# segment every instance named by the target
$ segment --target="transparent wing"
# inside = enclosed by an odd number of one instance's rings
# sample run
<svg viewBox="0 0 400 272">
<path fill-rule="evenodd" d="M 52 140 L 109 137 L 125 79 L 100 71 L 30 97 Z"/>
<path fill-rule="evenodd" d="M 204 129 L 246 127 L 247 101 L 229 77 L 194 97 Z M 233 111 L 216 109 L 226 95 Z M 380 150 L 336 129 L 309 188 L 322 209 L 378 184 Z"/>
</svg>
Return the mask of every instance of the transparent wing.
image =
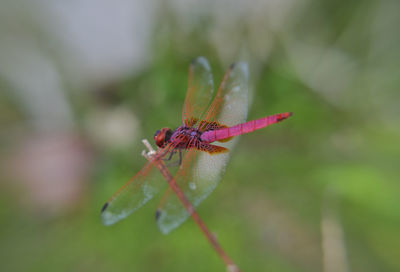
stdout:
<svg viewBox="0 0 400 272">
<path fill-rule="evenodd" d="M 188 84 L 188 88 L 186 96 L 183 107 L 182 117 L 184 124 L 191 126 L 195 124 L 197 120 L 201 119 L 203 114 L 209 105 L 212 99 L 214 92 L 214 83 L 211 71 L 211 68 L 207 60 L 203 57 L 199 57 L 194 59 L 190 65 L 189 72 Z"/>
<path fill-rule="evenodd" d="M 175 177 L 176 182 L 187 198 L 195 207 L 199 205 L 215 188 L 225 166 L 224 161 L 218 160 L 214 160 L 214 158 L 221 155 L 209 156 L 211 161 L 200 160 L 201 156 L 199 156 L 202 152 L 195 149 L 190 149 L 187 153 L 182 163 L 182 167 L 178 172 Z M 162 233 L 166 234 L 179 226 L 190 216 L 185 207 L 181 202 L 172 189 L 168 188 L 161 202 L 157 211 L 157 223 Z M 214 163 L 213 168 L 209 166 Z M 221 154 L 227 157 L 227 154 Z"/>
<path fill-rule="evenodd" d="M 110 198 L 108 202 L 106 202 L 102 209 L 101 218 L 104 225 L 111 225 L 127 217 L 141 207 L 152 198 L 157 193 L 162 189 L 166 187 L 166 183 L 161 174 L 152 162 L 148 162 L 139 173 L 138 173 L 125 185 Z"/>
<path fill-rule="evenodd" d="M 249 87 L 249 74 L 248 65 L 243 62 L 239 62 L 232 65 L 225 74 L 216 95 L 207 112 L 203 120 L 210 124 L 214 121 L 217 121 L 221 124 L 228 126 L 232 126 L 243 122 L 246 120 L 248 111 Z M 206 126 L 201 129 L 206 130 Z"/>
<path fill-rule="evenodd" d="M 229 160 L 229 153 L 221 153 L 214 155 L 205 152 L 201 152 L 195 149 L 190 149 L 185 155 L 182 164 L 175 177 L 177 183 L 191 203 L 196 207 L 216 188 Z M 247 118 L 248 104 L 248 66 L 244 63 L 238 63 L 231 67 L 225 75 L 220 87 L 207 115 L 209 119 L 203 123 L 211 124 L 214 119 L 229 126 L 244 122 Z M 190 215 L 184 206 L 169 187 L 159 206 L 158 213 L 157 222 L 160 229 L 164 234 L 168 233 L 183 223 Z M 231 149 L 236 142 L 235 138 L 233 141 L 219 143 L 218 145 Z"/>
</svg>

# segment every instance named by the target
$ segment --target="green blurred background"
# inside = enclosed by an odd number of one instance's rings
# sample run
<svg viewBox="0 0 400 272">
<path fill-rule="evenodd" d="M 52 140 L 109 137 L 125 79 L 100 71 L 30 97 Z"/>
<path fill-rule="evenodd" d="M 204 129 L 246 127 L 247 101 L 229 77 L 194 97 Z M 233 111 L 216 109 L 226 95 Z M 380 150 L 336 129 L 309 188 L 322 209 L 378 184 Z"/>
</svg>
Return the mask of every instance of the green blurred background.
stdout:
<svg viewBox="0 0 400 272">
<path fill-rule="evenodd" d="M 112 227 L 102 226 L 100 219 L 100 210 L 105 201 L 144 165 L 142 138 L 151 139 L 156 129 L 166 126 L 175 127 L 180 124 L 182 106 L 186 91 L 188 65 L 198 55 L 206 56 L 211 63 L 217 86 L 230 63 L 240 60 L 249 62 L 253 95 L 249 119 L 292 110 L 296 114 L 285 122 L 242 137 L 232 155 L 225 176 L 214 192 L 197 210 L 242 271 L 400 271 L 400 207 L 399 203 L 400 123 L 400 68 L 399 1 L 262 0 L 240 1 L 196 1 L 192 0 L 156 1 L 57 1 L 1 0 L 0 5 L 0 132 L 1 162 L 0 204 L 0 271 L 225 271 L 224 265 L 191 219 L 166 237 L 158 231 L 154 218 L 159 196 L 131 216 Z"/>
</svg>

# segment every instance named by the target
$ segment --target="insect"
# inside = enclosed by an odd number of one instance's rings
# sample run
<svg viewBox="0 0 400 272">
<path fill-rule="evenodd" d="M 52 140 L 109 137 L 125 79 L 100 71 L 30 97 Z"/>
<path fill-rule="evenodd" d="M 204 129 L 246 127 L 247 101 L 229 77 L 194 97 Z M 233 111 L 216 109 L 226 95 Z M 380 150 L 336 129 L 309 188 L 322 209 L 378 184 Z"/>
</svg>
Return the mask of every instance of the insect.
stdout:
<svg viewBox="0 0 400 272">
<path fill-rule="evenodd" d="M 251 132 L 281 121 L 291 116 L 291 112 L 277 114 L 246 122 L 248 107 L 248 80 L 249 74 L 247 64 L 241 62 L 231 65 L 225 74 L 218 90 L 214 94 L 214 83 L 209 62 L 203 57 L 199 57 L 190 63 L 187 95 L 184 102 L 182 116 L 182 125 L 175 129 L 163 128 L 155 133 L 154 139 L 158 149 L 155 156 L 158 160 L 164 160 L 173 174 L 177 184 L 183 192 L 186 198 L 196 207 L 214 190 L 218 183 L 229 159 L 229 150 L 236 142 L 235 136 Z M 150 160 L 131 180 L 112 196 L 102 209 L 102 222 L 106 225 L 111 225 L 131 214 L 146 203 L 165 187 L 166 183 L 155 165 L 155 160 Z M 166 191 L 156 212 L 156 220 L 161 231 L 166 234 L 181 225 L 190 215 L 178 198 L 169 187 Z"/>
</svg>

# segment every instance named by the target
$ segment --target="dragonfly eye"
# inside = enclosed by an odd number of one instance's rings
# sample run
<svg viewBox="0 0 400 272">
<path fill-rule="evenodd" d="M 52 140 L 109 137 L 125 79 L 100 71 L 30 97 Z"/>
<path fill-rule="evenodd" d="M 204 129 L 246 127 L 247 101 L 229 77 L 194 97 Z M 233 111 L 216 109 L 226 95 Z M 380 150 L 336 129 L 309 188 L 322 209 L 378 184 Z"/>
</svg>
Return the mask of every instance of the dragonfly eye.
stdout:
<svg viewBox="0 0 400 272">
<path fill-rule="evenodd" d="M 171 129 L 167 128 L 163 128 L 161 131 L 159 130 L 155 133 L 154 138 L 155 141 L 157 146 L 159 147 L 163 147 L 169 140 L 172 134 L 172 133 Z"/>
</svg>

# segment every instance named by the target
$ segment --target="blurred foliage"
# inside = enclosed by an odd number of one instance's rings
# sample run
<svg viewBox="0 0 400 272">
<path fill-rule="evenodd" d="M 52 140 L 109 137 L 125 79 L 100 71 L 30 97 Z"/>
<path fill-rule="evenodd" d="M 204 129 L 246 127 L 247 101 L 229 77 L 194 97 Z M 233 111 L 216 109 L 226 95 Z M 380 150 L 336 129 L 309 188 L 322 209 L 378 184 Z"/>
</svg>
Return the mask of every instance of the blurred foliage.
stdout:
<svg viewBox="0 0 400 272">
<path fill-rule="evenodd" d="M 282 37 L 277 32 L 267 61 L 258 60 L 254 52 L 250 54 L 250 62 L 254 100 L 250 110 L 249 119 L 292 110 L 295 116 L 285 122 L 242 137 L 237 147 L 232 153 L 231 161 L 221 183 L 214 192 L 197 210 L 229 254 L 243 271 L 322 271 L 323 261 L 321 226 L 323 215 L 322 207 L 327 195 L 334 200 L 334 207 L 344 234 L 347 260 L 351 271 L 400 271 L 400 233 L 399 178 L 400 148 L 398 141 L 400 134 L 398 114 L 398 71 L 389 71 L 377 86 L 389 87 L 378 92 L 363 90 L 368 73 L 346 91 L 332 100 L 306 83 L 299 75 Z M 129 108 L 139 121 L 139 135 L 136 142 L 127 148 L 116 150 L 95 146 L 94 166 L 87 196 L 73 212 L 48 219 L 22 208 L 9 185 L 2 186 L 0 201 L 0 267 L 2 271 L 224 271 L 224 266 L 191 219 L 169 235 L 163 236 L 158 230 L 153 218 L 159 198 L 153 200 L 127 219 L 111 227 L 101 225 L 99 213 L 104 202 L 131 176 L 139 170 L 146 160 L 139 155 L 143 147 L 140 141 L 141 137 L 152 138 L 155 130 L 165 126 L 174 127 L 179 125 L 187 81 L 188 66 L 193 56 L 204 55 L 211 61 L 217 85 L 228 65 L 222 59 L 207 35 L 216 24 L 210 15 L 201 16 L 189 31 L 176 19 L 176 15 L 167 4 L 153 35 L 151 64 L 138 72 L 93 92 L 72 91 L 68 92 L 80 134 L 86 135 L 84 117 L 99 105 L 106 108 L 121 106 Z M 367 32 L 371 12 L 376 8 L 372 1 L 310 1 L 307 11 L 297 18 L 298 25 L 292 26 L 297 36 L 316 37 L 329 45 L 334 43 L 354 57 L 362 65 L 367 62 L 368 51 L 363 42 L 372 38 Z M 24 112 L 9 92 L 1 92 L 2 150 L 8 151 L 11 133 L 20 130 L 15 124 L 25 121 Z M 245 40 L 251 35 L 244 29 L 237 34 Z M 342 32 L 358 33 L 355 39 L 348 39 Z M 388 50 L 395 60 L 399 54 Z M 352 30 L 352 20 L 360 20 Z M 4 83 L 0 87 L 5 90 L 11 88 Z M 363 66 L 365 70 L 369 70 L 373 63 Z"/>
</svg>

